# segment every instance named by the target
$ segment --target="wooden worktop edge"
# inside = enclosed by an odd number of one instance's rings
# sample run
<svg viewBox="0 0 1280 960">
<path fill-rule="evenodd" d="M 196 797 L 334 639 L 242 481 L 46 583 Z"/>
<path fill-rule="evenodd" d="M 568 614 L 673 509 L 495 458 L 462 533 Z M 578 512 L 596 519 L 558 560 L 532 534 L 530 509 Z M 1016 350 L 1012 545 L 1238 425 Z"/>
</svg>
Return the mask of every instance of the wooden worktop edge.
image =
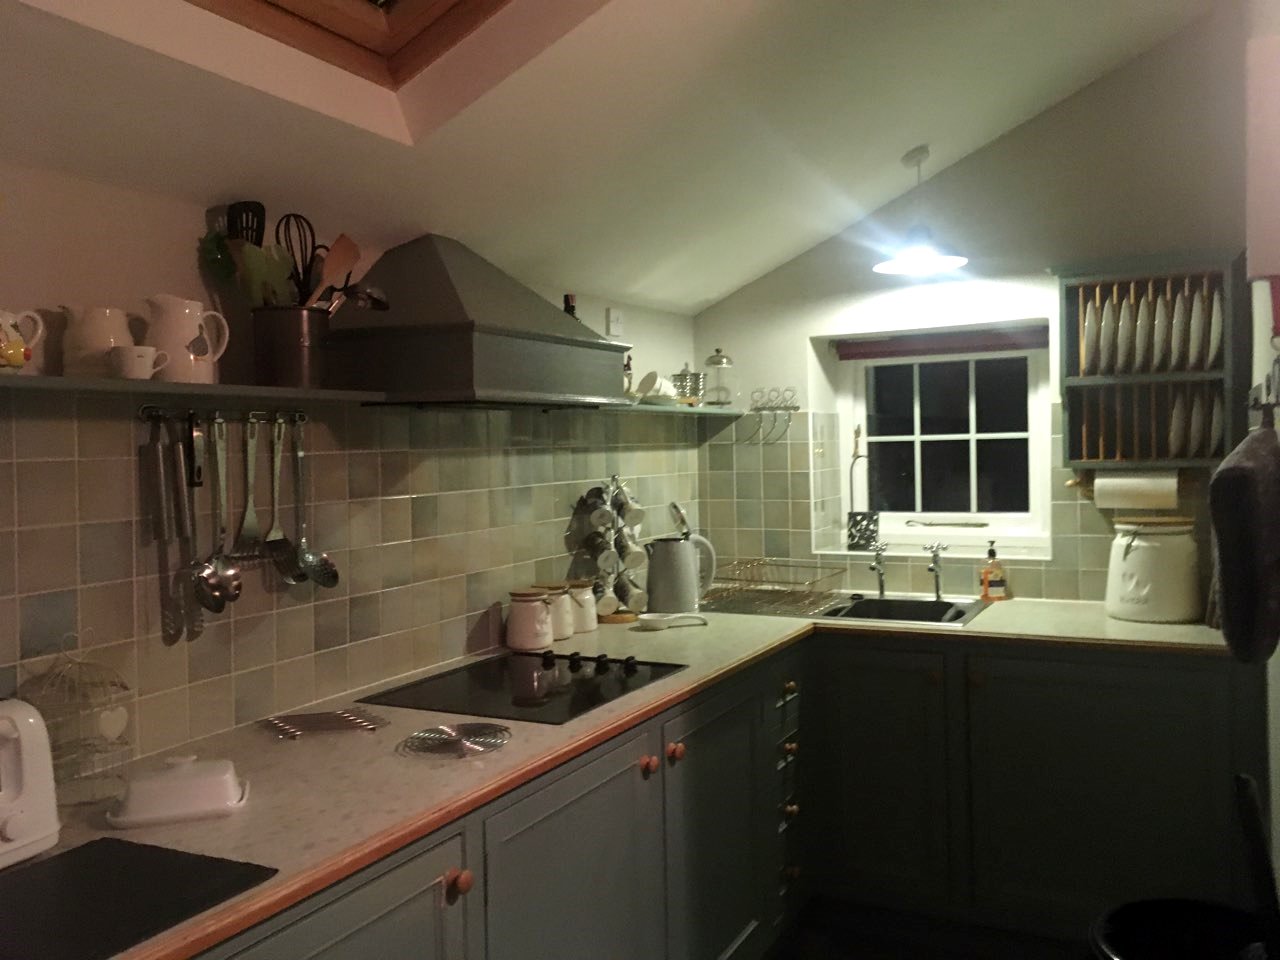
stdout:
<svg viewBox="0 0 1280 960">
<path fill-rule="evenodd" d="M 374 835 L 341 854 L 300 873 L 277 885 L 265 887 L 256 897 L 253 891 L 154 937 L 119 955 L 119 960 L 189 960 L 289 908 L 525 784 L 688 699 L 724 679 L 768 657 L 814 632 L 812 623 L 795 628 L 765 648 L 730 663 L 695 682 L 621 716 L 467 794 Z"/>
</svg>

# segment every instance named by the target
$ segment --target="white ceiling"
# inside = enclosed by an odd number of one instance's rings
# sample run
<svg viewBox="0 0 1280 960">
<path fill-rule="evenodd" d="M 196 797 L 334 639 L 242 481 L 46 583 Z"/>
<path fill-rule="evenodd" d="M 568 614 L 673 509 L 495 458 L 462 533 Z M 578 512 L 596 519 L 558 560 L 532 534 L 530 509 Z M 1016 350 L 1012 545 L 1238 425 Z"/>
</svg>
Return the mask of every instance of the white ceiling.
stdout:
<svg viewBox="0 0 1280 960">
<path fill-rule="evenodd" d="M 210 203 L 251 194 L 312 212 L 374 246 L 385 246 L 430 230 L 461 239 L 523 280 L 693 314 L 910 189 L 914 175 L 898 164 L 904 150 L 927 140 L 934 154 L 924 174 L 935 173 L 1205 14 L 1213 0 L 745 0 L 701 4 L 682 0 L 614 0 L 417 145 L 402 145 L 25 7 L 12 0 L 0 0 L 0 133 L 8 158 Z"/>
</svg>

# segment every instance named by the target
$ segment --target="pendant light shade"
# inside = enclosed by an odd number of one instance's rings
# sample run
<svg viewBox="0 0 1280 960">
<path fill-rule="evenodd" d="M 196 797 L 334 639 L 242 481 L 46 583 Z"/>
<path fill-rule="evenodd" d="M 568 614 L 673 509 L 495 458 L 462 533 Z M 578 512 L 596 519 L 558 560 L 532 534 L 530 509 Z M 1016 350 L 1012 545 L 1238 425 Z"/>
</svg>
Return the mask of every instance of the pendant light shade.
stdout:
<svg viewBox="0 0 1280 960">
<path fill-rule="evenodd" d="M 919 278 L 943 274 L 960 269 L 968 263 L 968 259 L 937 246 L 927 226 L 918 223 L 908 231 L 905 243 L 890 257 L 875 264 L 872 269 L 875 273 Z M 921 167 L 930 155 L 928 144 L 915 147 L 902 157 L 902 165 L 915 168 L 917 175 L 917 189 L 922 182 Z"/>
</svg>

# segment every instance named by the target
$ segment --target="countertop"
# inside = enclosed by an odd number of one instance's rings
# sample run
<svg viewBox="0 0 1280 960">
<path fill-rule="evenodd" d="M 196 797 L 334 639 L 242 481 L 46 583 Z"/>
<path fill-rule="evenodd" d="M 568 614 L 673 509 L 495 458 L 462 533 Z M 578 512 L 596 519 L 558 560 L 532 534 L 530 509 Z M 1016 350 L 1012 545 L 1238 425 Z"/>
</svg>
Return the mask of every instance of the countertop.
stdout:
<svg viewBox="0 0 1280 960">
<path fill-rule="evenodd" d="M 1133 624 L 1107 619 L 1100 603 L 1019 599 L 993 605 L 965 627 L 955 628 L 712 613 L 709 625 L 646 633 L 627 625 L 603 626 L 594 634 L 581 634 L 557 647 L 689 664 L 687 668 L 560 726 L 503 720 L 514 736 L 501 751 L 460 759 L 397 755 L 395 745 L 414 731 L 458 718 L 454 715 L 380 706 L 374 709 L 391 723 L 378 731 L 277 740 L 258 726 L 243 727 L 199 741 L 172 752 L 231 758 L 253 787 L 247 810 L 224 819 L 117 832 L 105 830 L 102 807 L 63 809 L 62 850 L 105 834 L 210 855 L 271 865 L 280 871 L 273 879 L 121 955 L 126 960 L 174 960 L 194 956 L 695 694 L 723 678 L 818 630 L 869 636 L 913 635 L 1154 649 L 1191 653 L 1226 654 L 1220 633 L 1202 626 Z M 383 688 L 458 665 L 457 661 L 377 685 Z M 348 705 L 357 694 L 316 706 Z M 145 758 L 136 765 L 154 767 L 158 758 Z"/>
</svg>

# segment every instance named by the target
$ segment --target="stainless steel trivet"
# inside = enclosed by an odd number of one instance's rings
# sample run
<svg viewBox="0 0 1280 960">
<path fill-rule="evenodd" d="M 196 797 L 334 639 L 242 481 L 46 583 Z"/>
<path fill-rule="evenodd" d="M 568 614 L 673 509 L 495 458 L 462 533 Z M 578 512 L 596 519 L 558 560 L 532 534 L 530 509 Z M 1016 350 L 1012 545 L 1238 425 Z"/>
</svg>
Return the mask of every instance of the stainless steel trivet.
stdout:
<svg viewBox="0 0 1280 960">
<path fill-rule="evenodd" d="M 397 746 L 397 752 L 403 755 L 426 754 L 452 754 L 462 757 L 499 749 L 511 739 L 511 731 L 507 727 L 490 723 L 461 723 L 454 725 L 444 725 L 421 730 L 409 736 Z"/>
<path fill-rule="evenodd" d="M 274 716 L 264 719 L 261 724 L 275 733 L 278 738 L 296 739 L 306 732 L 330 732 L 360 730 L 373 731 L 389 724 L 389 720 L 358 707 L 342 710 Z"/>
</svg>

